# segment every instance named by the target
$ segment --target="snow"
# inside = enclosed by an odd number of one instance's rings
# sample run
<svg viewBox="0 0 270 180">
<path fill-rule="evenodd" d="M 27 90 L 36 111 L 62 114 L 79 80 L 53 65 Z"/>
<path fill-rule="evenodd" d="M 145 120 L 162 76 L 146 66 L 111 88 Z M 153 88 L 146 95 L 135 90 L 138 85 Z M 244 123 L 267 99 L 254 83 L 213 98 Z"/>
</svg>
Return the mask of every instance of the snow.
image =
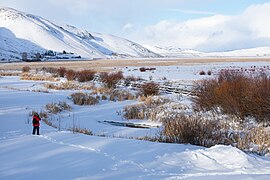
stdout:
<svg viewBox="0 0 270 180">
<path fill-rule="evenodd" d="M 128 76 L 140 77 L 144 79 L 149 80 L 150 78 L 155 81 L 160 81 L 165 78 L 165 81 L 176 81 L 189 84 L 193 81 L 195 80 L 199 80 L 208 78 L 212 78 L 215 75 L 221 70 L 228 69 L 233 69 L 237 70 L 244 69 L 251 70 L 255 65 L 257 70 L 264 69 L 264 67 L 270 66 L 270 63 L 266 61 L 259 61 L 259 60 L 256 62 L 231 62 L 223 63 L 225 62 L 215 63 L 198 63 L 195 65 L 191 63 L 190 64 L 175 66 L 152 66 L 147 68 L 156 68 L 156 70 L 143 72 L 138 72 L 138 67 L 134 67 L 130 66 L 127 68 L 123 68 L 122 71 Z M 211 70 L 212 75 L 199 75 L 199 74 L 202 70 L 206 73 Z M 165 62 L 165 60 L 163 61 L 159 61 L 161 62 Z M 267 67 L 265 70 L 267 71 Z M 269 73 L 269 69 L 268 67 L 268 71 Z"/>
<path fill-rule="evenodd" d="M 61 91 L 51 90 L 47 93 L 30 91 L 43 86 L 44 82 L 22 81 L 17 77 L 0 77 L 0 179 L 30 179 L 34 177 L 41 179 L 196 179 L 200 180 L 209 179 L 258 179 L 265 180 L 270 178 L 270 157 L 245 153 L 234 147 L 230 146 L 218 145 L 208 148 L 186 144 L 170 144 L 129 139 L 146 135 L 154 135 L 159 128 L 142 129 L 116 126 L 106 123 L 102 123 L 98 121 L 113 121 L 125 122 L 121 116 L 117 115 L 117 111 L 121 111 L 125 105 L 130 105 L 137 102 L 133 101 L 113 102 L 105 101 L 93 106 L 80 106 L 72 105 L 72 112 L 61 113 L 62 130 L 55 129 L 41 122 L 41 136 L 31 135 L 32 128 L 29 113 L 33 110 L 38 111 L 44 108 L 47 103 L 63 101 L 72 102 L 67 98 L 72 91 Z M 156 73 L 149 73 L 156 79 L 167 74 L 170 80 L 181 80 L 185 76 L 188 83 L 200 75 L 193 73 L 205 68 L 218 69 L 234 66 L 237 68 L 268 65 L 264 62 L 255 62 L 253 63 L 237 63 L 209 64 L 209 66 L 193 66 L 175 67 L 157 67 Z M 82 128 L 90 129 L 93 133 L 102 136 L 90 136 L 71 132 L 66 130 L 72 125 L 73 113 L 77 124 Z M 137 72 L 127 70 L 124 74 Z"/>
<path fill-rule="evenodd" d="M 183 49 L 176 47 L 168 46 L 170 47 L 163 46 L 143 45 L 147 48 L 153 52 L 154 52 L 163 56 L 163 57 L 167 57 L 174 58 L 172 57 L 181 58 L 196 58 L 209 57 L 207 58 L 216 57 L 249 57 L 266 58 L 270 56 L 270 47 L 258 47 L 247 49 L 242 49 L 230 51 L 218 52 L 202 52 L 194 50 L 188 49 Z"/>
<path fill-rule="evenodd" d="M 244 49 L 231 51 L 225 52 L 209 53 L 207 54 L 210 56 L 216 56 L 233 57 L 265 57 L 269 57 L 270 55 L 270 47 L 258 47 L 256 48 Z"/>
<path fill-rule="evenodd" d="M 198 57 L 207 56 L 206 53 L 193 50 L 187 49 L 182 49 L 178 47 L 168 46 L 160 46 L 154 45 L 156 46 L 146 44 L 146 45 L 143 46 L 155 53 L 159 54 L 164 57 L 177 57 L 177 58 Z"/>
</svg>

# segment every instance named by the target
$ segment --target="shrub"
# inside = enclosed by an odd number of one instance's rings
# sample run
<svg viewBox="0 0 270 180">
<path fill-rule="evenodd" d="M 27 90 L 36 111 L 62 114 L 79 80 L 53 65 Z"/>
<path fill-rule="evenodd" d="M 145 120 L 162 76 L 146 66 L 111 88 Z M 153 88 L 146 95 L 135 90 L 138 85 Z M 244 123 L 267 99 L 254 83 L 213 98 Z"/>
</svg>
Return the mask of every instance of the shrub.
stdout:
<svg viewBox="0 0 270 180">
<path fill-rule="evenodd" d="M 212 73 L 209 69 L 207 72 L 207 76 L 208 74 L 210 76 Z"/>
<path fill-rule="evenodd" d="M 199 75 L 206 75 L 205 70 L 204 72 L 203 70 L 199 72 Z"/>
<path fill-rule="evenodd" d="M 28 66 L 24 66 L 22 69 L 22 71 L 23 73 L 30 72 L 30 67 Z"/>
<path fill-rule="evenodd" d="M 261 155 L 266 155 L 264 154 L 270 153 L 270 140 L 269 142 L 270 136 L 270 132 L 264 128 L 260 127 L 252 127 L 251 129 L 247 129 L 242 133 L 237 134 L 236 145 L 236 147 L 247 152 L 253 152 L 257 153 Z"/>
<path fill-rule="evenodd" d="M 141 71 L 139 72 L 143 72 L 156 70 L 156 68 L 151 68 L 153 67 L 148 68 L 142 67 L 138 69 Z"/>
<path fill-rule="evenodd" d="M 140 72 L 145 72 L 146 70 L 146 68 L 145 67 L 141 67 L 140 69 L 139 67 Z"/>
<path fill-rule="evenodd" d="M 140 104 L 132 105 L 131 106 L 127 106 L 124 108 L 124 112 L 123 116 L 127 119 L 145 119 L 146 105 L 141 103 Z"/>
<path fill-rule="evenodd" d="M 62 90 L 68 90 L 72 89 L 77 90 L 92 90 L 94 89 L 94 85 L 92 84 L 79 84 L 68 81 L 66 82 L 62 82 L 57 84 L 45 83 L 44 86 L 45 87 L 49 89 Z"/>
<path fill-rule="evenodd" d="M 115 88 L 117 83 L 124 78 L 123 75 L 124 74 L 120 71 L 116 73 L 110 73 L 110 74 L 106 72 L 101 73 L 100 75 L 101 81 L 104 85 L 105 87 L 110 88 Z"/>
<path fill-rule="evenodd" d="M 0 73 L 0 77 L 3 76 L 19 76 L 22 74 L 19 72 L 7 72 L 1 71 Z"/>
<path fill-rule="evenodd" d="M 79 105 L 94 105 L 100 102 L 94 97 L 89 94 L 85 93 L 78 92 L 80 93 L 75 93 L 71 95 L 72 100 L 74 104 Z"/>
<path fill-rule="evenodd" d="M 83 70 L 78 72 L 77 73 L 77 77 L 79 82 L 85 82 L 93 80 L 95 76 L 95 72 L 90 70 Z"/>
<path fill-rule="evenodd" d="M 50 103 L 45 106 L 45 110 L 46 109 L 48 113 L 57 114 L 65 110 L 71 111 L 69 110 L 71 110 L 71 106 L 69 105 L 64 101 L 60 101 L 59 103 Z"/>
<path fill-rule="evenodd" d="M 40 112 L 39 115 L 41 119 L 47 119 L 48 118 L 48 114 L 45 112 Z"/>
<path fill-rule="evenodd" d="M 231 116 L 220 118 L 220 115 L 216 116 L 214 112 L 211 117 L 202 117 L 202 114 L 192 114 L 192 116 L 188 116 L 180 112 L 180 117 L 179 115 L 175 117 L 170 116 L 166 116 L 163 120 L 163 124 L 164 128 L 162 129 L 158 138 L 161 142 L 180 143 L 186 143 L 208 147 L 218 144 L 230 145 L 238 148 L 246 152 L 251 152 L 263 155 L 270 153 L 270 133 L 268 129 L 260 126 L 256 127 L 248 125 L 246 126 L 232 125 L 233 121 L 236 121 L 235 117 Z"/>
<path fill-rule="evenodd" d="M 270 123 L 270 113 L 269 109 L 270 105 L 270 79 L 267 75 L 263 74 L 255 75 L 251 76 L 246 75 L 242 72 L 238 72 L 226 70 L 219 73 L 217 78 L 208 80 L 204 80 L 198 83 L 196 87 L 193 90 L 197 96 L 193 98 L 193 101 L 199 109 L 206 110 L 210 110 L 212 109 L 217 110 L 220 106 L 223 113 L 236 115 L 242 119 L 246 117 L 251 116 L 255 117 L 258 122 L 263 122 Z"/>
<path fill-rule="evenodd" d="M 153 82 L 148 82 L 150 83 L 144 83 L 141 87 L 141 89 L 140 89 L 142 93 L 144 96 L 157 95 L 159 94 L 159 86 L 158 84 Z"/>
<path fill-rule="evenodd" d="M 93 134 L 94 133 L 90 130 L 85 128 L 84 129 L 77 127 L 72 128 L 68 129 L 71 130 L 74 134 L 76 132 L 88 135 L 92 136 Z"/>
<path fill-rule="evenodd" d="M 20 78 L 21 80 L 25 80 L 40 81 L 50 81 L 54 82 L 59 80 L 60 79 L 49 76 L 39 75 L 40 74 L 35 75 L 28 73 L 23 73 Z"/>
<path fill-rule="evenodd" d="M 91 94 L 109 94 L 109 93 L 111 90 L 106 87 L 95 87 L 97 88 L 93 88 L 93 90 Z"/>
<path fill-rule="evenodd" d="M 102 100 L 107 100 L 108 99 L 107 96 L 103 95 L 101 97 Z"/>
<path fill-rule="evenodd" d="M 125 81 L 130 82 L 131 82 L 134 81 L 132 82 L 140 80 L 142 78 L 136 77 L 135 77 L 133 75 L 125 77 Z"/>
<path fill-rule="evenodd" d="M 98 100 L 102 99 L 101 98 L 98 94 L 95 98 Z"/>
<path fill-rule="evenodd" d="M 57 74 L 58 73 L 58 69 L 53 67 L 43 67 L 42 70 L 49 73 L 53 74 Z"/>
<path fill-rule="evenodd" d="M 222 136 L 220 132 L 220 127 L 217 121 L 206 120 L 201 117 L 197 116 L 186 116 L 182 114 L 181 116 L 180 116 L 176 119 L 168 119 L 163 122 L 164 128 L 161 133 L 163 141 L 173 143 L 189 143 L 194 145 L 198 145 L 208 147 L 212 146 L 221 142 L 222 138 Z"/>
<path fill-rule="evenodd" d="M 150 97 L 146 97 L 143 103 L 136 104 L 134 105 L 126 106 L 123 111 L 123 116 L 127 119 L 146 119 L 154 121 L 157 121 L 163 118 L 161 114 L 166 114 L 163 105 L 164 105 L 169 102 L 170 102 L 170 100 L 158 97 L 154 97 L 148 96 Z"/>
<path fill-rule="evenodd" d="M 57 84 L 45 83 L 44 86 L 45 87 L 49 89 L 62 90 L 69 89 L 73 89 L 73 84 L 69 82 L 63 82 L 65 83 Z"/>
<path fill-rule="evenodd" d="M 163 105 L 170 102 L 170 100 L 168 99 L 159 97 L 147 96 L 144 101 L 144 102 L 147 106 L 148 107 L 155 107 Z"/>
<path fill-rule="evenodd" d="M 58 76 L 63 77 L 65 77 L 65 75 L 67 71 L 65 67 L 59 67 L 61 68 L 57 69 L 57 72 Z"/>
<path fill-rule="evenodd" d="M 120 101 L 129 100 L 133 100 L 137 97 L 135 95 L 126 90 L 120 90 L 116 89 L 109 92 L 110 98 L 108 98 L 112 101 Z"/>
<path fill-rule="evenodd" d="M 135 77 L 132 75 L 130 76 L 128 76 L 124 78 L 124 82 L 125 86 L 129 86 L 131 82 L 134 82 L 142 80 L 140 77 Z"/>
<path fill-rule="evenodd" d="M 73 70 L 67 70 L 66 72 L 66 76 L 67 80 L 72 81 L 72 80 L 76 80 L 76 72 Z"/>
</svg>

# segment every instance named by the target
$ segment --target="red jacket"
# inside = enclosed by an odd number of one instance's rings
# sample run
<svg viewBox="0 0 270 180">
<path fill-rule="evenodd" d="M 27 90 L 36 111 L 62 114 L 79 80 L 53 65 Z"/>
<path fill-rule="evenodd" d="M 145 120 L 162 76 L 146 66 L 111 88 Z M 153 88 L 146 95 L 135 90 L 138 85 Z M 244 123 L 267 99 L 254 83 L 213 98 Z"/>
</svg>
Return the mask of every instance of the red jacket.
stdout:
<svg viewBox="0 0 270 180">
<path fill-rule="evenodd" d="M 33 121 L 34 119 L 38 122 L 36 123 L 33 123 L 33 126 L 40 126 L 40 122 L 38 121 L 42 120 L 39 118 L 39 116 L 34 115 L 33 117 Z"/>
</svg>

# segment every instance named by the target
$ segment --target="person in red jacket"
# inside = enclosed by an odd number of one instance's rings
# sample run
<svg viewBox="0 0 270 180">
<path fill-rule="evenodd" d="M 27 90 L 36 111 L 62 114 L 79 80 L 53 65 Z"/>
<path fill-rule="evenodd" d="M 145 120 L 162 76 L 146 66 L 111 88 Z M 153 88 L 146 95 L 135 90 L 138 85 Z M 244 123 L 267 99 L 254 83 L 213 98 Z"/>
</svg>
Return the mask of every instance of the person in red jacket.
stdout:
<svg viewBox="0 0 270 180">
<path fill-rule="evenodd" d="M 37 135 L 40 135 L 39 130 L 40 126 L 39 128 L 40 124 L 40 120 L 41 120 L 38 114 L 37 113 L 33 115 L 33 119 L 32 123 L 33 125 L 33 132 L 32 133 L 34 136 L 35 132 L 37 132 Z"/>
</svg>

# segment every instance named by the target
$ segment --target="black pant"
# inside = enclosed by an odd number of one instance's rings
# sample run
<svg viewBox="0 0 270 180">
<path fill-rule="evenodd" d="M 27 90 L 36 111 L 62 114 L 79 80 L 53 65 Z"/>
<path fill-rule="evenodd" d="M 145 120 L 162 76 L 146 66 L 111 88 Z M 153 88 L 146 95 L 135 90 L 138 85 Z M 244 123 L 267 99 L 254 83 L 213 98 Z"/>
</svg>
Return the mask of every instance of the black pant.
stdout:
<svg viewBox="0 0 270 180">
<path fill-rule="evenodd" d="M 37 135 L 41 135 L 39 133 L 39 126 L 33 126 L 33 134 L 32 132 L 33 136 L 37 130 Z"/>
</svg>

